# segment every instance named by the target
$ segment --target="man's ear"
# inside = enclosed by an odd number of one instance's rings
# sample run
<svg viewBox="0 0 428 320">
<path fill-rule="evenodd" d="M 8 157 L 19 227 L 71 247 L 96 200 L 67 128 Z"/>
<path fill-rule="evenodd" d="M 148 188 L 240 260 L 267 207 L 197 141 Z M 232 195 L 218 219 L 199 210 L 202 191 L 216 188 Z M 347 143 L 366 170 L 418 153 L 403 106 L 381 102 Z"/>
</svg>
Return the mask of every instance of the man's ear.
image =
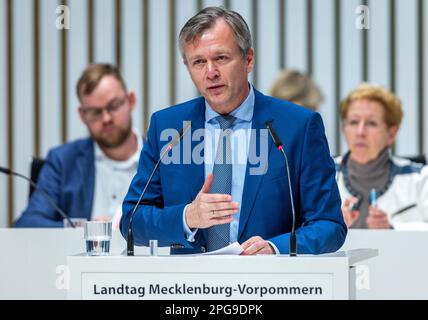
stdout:
<svg viewBox="0 0 428 320">
<path fill-rule="evenodd" d="M 78 109 L 79 116 L 82 122 L 86 124 L 86 121 L 85 120 L 83 111 L 82 106 L 79 106 Z"/>
<path fill-rule="evenodd" d="M 253 70 L 255 58 L 255 53 L 253 48 L 250 48 L 246 54 L 245 58 L 245 62 L 247 65 L 247 69 L 249 74 L 252 70 Z"/>
<path fill-rule="evenodd" d="M 136 101 L 136 95 L 134 91 L 128 91 L 128 103 L 131 109 L 131 111 L 135 109 Z"/>
</svg>

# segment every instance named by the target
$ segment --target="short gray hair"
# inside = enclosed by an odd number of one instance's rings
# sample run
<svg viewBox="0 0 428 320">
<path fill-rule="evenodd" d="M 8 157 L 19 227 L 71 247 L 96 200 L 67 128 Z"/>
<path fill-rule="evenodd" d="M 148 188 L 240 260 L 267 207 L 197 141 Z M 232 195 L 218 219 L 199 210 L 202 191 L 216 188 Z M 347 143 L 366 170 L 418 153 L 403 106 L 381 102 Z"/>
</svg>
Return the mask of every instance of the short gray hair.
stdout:
<svg viewBox="0 0 428 320">
<path fill-rule="evenodd" d="M 189 42 L 192 41 L 200 34 L 204 31 L 213 27 L 217 20 L 222 19 L 230 26 L 234 33 L 237 44 L 241 50 L 242 58 L 244 59 L 249 50 L 252 48 L 252 39 L 250 31 L 247 24 L 241 15 L 237 12 L 220 7 L 206 7 L 188 20 L 181 30 L 179 36 L 179 47 L 185 63 L 186 61 L 184 54 L 184 45 Z"/>
</svg>

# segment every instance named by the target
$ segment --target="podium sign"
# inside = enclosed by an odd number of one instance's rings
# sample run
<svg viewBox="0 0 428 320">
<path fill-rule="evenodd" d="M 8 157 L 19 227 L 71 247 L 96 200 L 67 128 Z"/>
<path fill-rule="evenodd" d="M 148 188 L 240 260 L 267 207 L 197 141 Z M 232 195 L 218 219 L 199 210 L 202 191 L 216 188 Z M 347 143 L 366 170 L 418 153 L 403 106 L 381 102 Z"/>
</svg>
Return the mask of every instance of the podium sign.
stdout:
<svg viewBox="0 0 428 320">
<path fill-rule="evenodd" d="M 70 288 L 68 294 L 68 299 L 112 299 L 173 300 L 219 300 L 300 299 L 355 299 L 355 272 L 354 264 L 377 255 L 377 249 L 360 249 L 323 255 L 303 255 L 295 257 L 262 255 L 258 256 L 137 256 L 133 257 L 119 256 L 93 257 L 81 255 L 67 257 L 70 274 Z"/>
</svg>

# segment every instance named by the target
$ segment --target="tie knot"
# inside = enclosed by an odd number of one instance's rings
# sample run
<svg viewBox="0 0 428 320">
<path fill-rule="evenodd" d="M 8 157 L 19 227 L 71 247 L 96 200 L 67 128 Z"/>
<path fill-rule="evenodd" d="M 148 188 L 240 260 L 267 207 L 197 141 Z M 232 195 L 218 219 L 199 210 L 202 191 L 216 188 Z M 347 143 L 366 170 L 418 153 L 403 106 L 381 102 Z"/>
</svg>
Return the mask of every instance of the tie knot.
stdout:
<svg viewBox="0 0 428 320">
<path fill-rule="evenodd" d="M 233 123 L 234 122 L 236 118 L 235 117 L 230 115 L 225 115 L 227 116 L 217 116 L 216 119 L 218 122 L 222 130 L 229 129 L 232 127 Z"/>
</svg>

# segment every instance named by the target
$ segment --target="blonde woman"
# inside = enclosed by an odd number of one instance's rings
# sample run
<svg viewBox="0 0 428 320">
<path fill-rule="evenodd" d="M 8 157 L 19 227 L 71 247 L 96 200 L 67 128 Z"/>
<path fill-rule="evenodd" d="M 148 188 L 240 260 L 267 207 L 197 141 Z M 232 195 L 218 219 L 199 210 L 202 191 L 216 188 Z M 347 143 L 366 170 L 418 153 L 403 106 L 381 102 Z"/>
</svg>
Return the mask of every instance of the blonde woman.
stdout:
<svg viewBox="0 0 428 320">
<path fill-rule="evenodd" d="M 411 230 L 418 229 L 428 229 L 428 173 L 428 168 L 398 157 L 392 156 L 390 148 L 395 141 L 403 115 L 400 100 L 391 92 L 380 86 L 362 84 L 352 91 L 342 102 L 340 112 L 343 125 L 343 131 L 349 150 L 345 155 L 336 159 L 337 179 L 342 201 L 342 211 L 346 224 L 350 228 L 386 229 L 390 228 Z"/>
</svg>

